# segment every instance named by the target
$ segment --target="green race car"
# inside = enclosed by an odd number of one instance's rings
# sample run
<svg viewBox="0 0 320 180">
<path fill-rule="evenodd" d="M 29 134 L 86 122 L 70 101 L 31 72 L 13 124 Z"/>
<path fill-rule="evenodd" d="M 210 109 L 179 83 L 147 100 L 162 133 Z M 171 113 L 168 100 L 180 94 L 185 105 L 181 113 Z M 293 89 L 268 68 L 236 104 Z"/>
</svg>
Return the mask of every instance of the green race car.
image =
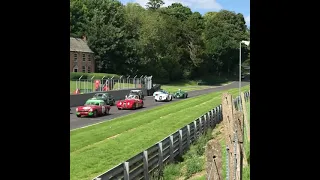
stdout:
<svg viewBox="0 0 320 180">
<path fill-rule="evenodd" d="M 188 97 L 188 93 L 184 91 L 182 91 L 179 89 L 178 91 L 173 94 L 173 97 L 178 99 L 187 98 Z"/>
<path fill-rule="evenodd" d="M 91 100 L 98 99 L 104 100 L 107 105 L 111 105 L 111 106 L 115 105 L 115 100 L 111 94 L 107 93 L 97 93 L 93 96 L 94 97 L 90 99 L 93 99 Z"/>
</svg>

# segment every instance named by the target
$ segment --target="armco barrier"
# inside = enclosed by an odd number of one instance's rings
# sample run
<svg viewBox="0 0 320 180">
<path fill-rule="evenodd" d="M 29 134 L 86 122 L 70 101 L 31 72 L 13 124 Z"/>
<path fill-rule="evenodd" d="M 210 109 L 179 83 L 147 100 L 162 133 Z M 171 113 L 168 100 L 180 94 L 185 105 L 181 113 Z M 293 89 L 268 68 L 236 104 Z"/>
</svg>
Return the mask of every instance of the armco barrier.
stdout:
<svg viewBox="0 0 320 180">
<path fill-rule="evenodd" d="M 74 94 L 70 95 L 70 107 L 74 107 L 83 105 L 89 98 L 92 98 L 95 93 L 99 93 L 98 91 L 96 92 L 89 93 L 83 94 Z M 134 90 L 132 89 L 122 89 L 124 90 L 119 90 L 103 91 L 110 94 L 116 99 L 114 100 L 117 100 L 124 99 L 126 94 L 128 94 L 130 90 Z M 139 89 L 143 91 L 144 94 L 147 94 L 147 90 L 143 88 L 136 88 L 134 89 Z"/>
</svg>

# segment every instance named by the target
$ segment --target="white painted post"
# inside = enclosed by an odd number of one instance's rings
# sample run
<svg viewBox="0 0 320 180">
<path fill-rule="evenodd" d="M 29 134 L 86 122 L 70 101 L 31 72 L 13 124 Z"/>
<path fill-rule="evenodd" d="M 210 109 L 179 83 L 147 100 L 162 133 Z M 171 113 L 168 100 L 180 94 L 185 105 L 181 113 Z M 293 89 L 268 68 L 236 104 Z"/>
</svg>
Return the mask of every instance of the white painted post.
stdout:
<svg viewBox="0 0 320 180">
<path fill-rule="evenodd" d="M 205 133 L 208 128 L 208 124 L 206 114 L 202 117 L 204 117 L 204 131 Z"/>
<path fill-rule="evenodd" d="M 187 125 L 187 147 L 189 150 L 190 144 L 190 125 Z"/>
<path fill-rule="evenodd" d="M 174 136 L 170 135 L 170 155 L 169 159 L 170 157 L 170 162 L 173 162 L 174 159 L 173 154 L 173 137 Z"/>
<path fill-rule="evenodd" d="M 143 154 L 143 159 L 144 173 L 144 177 L 145 179 L 149 179 L 149 175 L 148 164 L 148 151 L 144 151 Z"/>
<path fill-rule="evenodd" d="M 96 76 L 92 76 L 91 79 L 91 86 L 90 84 L 91 88 L 91 92 L 95 92 L 93 90 L 94 87 L 93 86 L 93 78 Z"/>
<path fill-rule="evenodd" d="M 207 116 L 209 121 L 209 125 L 212 129 L 213 128 L 211 115 L 211 111 L 210 110 L 207 114 Z"/>
<path fill-rule="evenodd" d="M 211 110 L 211 114 L 212 128 L 216 127 L 215 126 L 215 118 L 214 109 Z"/>
<path fill-rule="evenodd" d="M 179 131 L 179 155 L 183 156 L 182 155 L 183 151 L 182 146 L 182 140 L 183 136 L 181 128 Z"/>
<path fill-rule="evenodd" d="M 162 142 L 160 142 L 158 143 L 159 151 L 158 149 L 159 159 L 159 167 L 160 173 L 163 169 L 163 151 Z"/>
<path fill-rule="evenodd" d="M 219 114 L 218 107 L 215 108 L 216 113 L 216 117 L 215 120 L 216 118 L 215 123 L 216 124 L 220 123 L 219 122 L 220 115 Z"/>
<path fill-rule="evenodd" d="M 217 123 L 217 112 L 215 107 L 212 111 L 213 111 L 213 126 L 214 128 Z"/>
<path fill-rule="evenodd" d="M 130 173 L 129 168 L 129 162 L 124 162 L 123 166 L 124 164 L 124 180 L 129 180 L 129 171 Z"/>
<path fill-rule="evenodd" d="M 194 141 L 196 141 L 197 137 L 197 125 L 195 120 L 194 122 Z"/>
<path fill-rule="evenodd" d="M 99 85 L 100 87 L 99 86 L 100 91 L 102 91 L 102 87 L 103 81 L 105 77 L 106 76 L 103 76 Z"/>
<path fill-rule="evenodd" d="M 197 118 L 199 119 L 199 133 L 200 135 L 204 132 L 202 132 L 202 127 L 203 123 L 201 117 Z"/>
</svg>

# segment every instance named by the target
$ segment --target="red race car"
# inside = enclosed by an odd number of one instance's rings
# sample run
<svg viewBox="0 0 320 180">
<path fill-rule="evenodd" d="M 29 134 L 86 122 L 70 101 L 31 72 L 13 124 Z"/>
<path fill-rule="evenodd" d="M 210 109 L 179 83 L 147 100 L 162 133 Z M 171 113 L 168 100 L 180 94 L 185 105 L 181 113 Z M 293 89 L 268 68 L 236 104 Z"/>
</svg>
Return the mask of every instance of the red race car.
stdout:
<svg viewBox="0 0 320 180">
<path fill-rule="evenodd" d="M 106 105 L 104 101 L 103 100 L 93 99 L 88 99 L 84 106 L 80 106 L 76 108 L 76 116 L 79 117 L 86 116 L 90 116 L 95 117 L 109 114 L 110 109 L 110 105 Z"/>
<path fill-rule="evenodd" d="M 117 105 L 116 103 L 118 109 L 120 110 L 125 109 L 133 109 L 142 108 L 144 104 L 143 100 L 138 98 L 140 97 L 137 95 L 130 95 L 128 96 L 127 96 L 125 100 L 121 100 L 117 102 Z"/>
</svg>

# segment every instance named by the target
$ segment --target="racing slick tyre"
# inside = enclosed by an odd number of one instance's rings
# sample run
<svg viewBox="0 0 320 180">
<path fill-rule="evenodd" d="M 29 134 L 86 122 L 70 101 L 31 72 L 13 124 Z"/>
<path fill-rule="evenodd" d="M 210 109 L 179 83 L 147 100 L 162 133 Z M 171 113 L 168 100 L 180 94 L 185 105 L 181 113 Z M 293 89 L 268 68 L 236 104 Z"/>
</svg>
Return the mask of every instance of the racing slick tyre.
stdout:
<svg viewBox="0 0 320 180">
<path fill-rule="evenodd" d="M 95 111 L 97 110 L 93 111 L 93 117 L 97 117 L 97 111 Z"/>
<path fill-rule="evenodd" d="M 185 98 L 188 98 L 188 94 L 187 93 Z"/>
<path fill-rule="evenodd" d="M 104 114 L 104 115 L 108 115 L 109 114 L 109 110 L 107 108 Z"/>
<path fill-rule="evenodd" d="M 121 110 L 121 108 L 118 108 L 118 110 Z"/>
<path fill-rule="evenodd" d="M 170 101 L 172 101 L 172 97 L 171 95 Z"/>
<path fill-rule="evenodd" d="M 156 102 L 157 102 L 156 98 L 155 101 Z"/>
<path fill-rule="evenodd" d="M 80 115 L 75 115 L 79 118 L 82 116 Z"/>
</svg>

